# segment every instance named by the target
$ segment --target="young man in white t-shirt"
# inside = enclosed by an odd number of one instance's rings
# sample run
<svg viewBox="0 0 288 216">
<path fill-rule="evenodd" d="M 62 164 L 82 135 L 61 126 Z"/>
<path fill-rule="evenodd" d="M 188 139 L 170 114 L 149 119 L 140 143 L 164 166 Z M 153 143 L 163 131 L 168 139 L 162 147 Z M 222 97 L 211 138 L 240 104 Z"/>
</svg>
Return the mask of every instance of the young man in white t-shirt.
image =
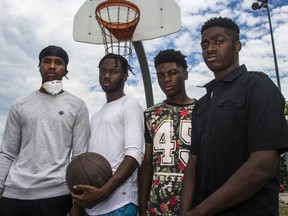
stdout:
<svg viewBox="0 0 288 216">
<path fill-rule="evenodd" d="M 87 215 L 103 215 L 110 216 L 115 215 L 136 216 L 138 211 L 138 197 L 137 170 L 143 160 L 144 150 L 144 122 L 143 111 L 139 104 L 136 100 L 125 95 L 124 90 L 124 86 L 128 76 L 128 71 L 132 71 L 130 66 L 127 61 L 123 56 L 115 54 L 106 54 L 99 63 L 99 79 L 101 87 L 106 94 L 107 103 L 92 117 L 91 124 L 91 137 L 89 145 L 89 151 L 98 153 L 104 156 L 110 162 L 113 172 L 112 178 L 100 188 L 86 185 L 76 185 L 75 189 L 85 190 L 82 195 L 72 194 L 75 204 L 71 215 L 81 215 L 77 206 L 84 207 L 95 206 L 84 210 Z"/>
</svg>

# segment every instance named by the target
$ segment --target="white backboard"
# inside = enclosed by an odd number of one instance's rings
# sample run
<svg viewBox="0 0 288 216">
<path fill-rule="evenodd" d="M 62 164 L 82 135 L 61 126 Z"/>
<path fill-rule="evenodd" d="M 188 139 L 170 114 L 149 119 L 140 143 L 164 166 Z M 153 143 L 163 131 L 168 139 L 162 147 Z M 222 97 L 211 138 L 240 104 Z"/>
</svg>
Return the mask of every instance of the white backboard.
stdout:
<svg viewBox="0 0 288 216">
<path fill-rule="evenodd" d="M 129 0 L 133 3 L 140 9 L 140 20 L 137 26 L 133 36 L 132 41 L 139 41 L 153 39 L 173 33 L 179 31 L 181 24 L 181 19 L 180 8 L 178 4 L 173 0 Z M 98 5 L 105 0 L 87 0 L 80 8 L 76 14 L 74 18 L 73 29 L 73 37 L 75 41 L 81 42 L 97 44 L 103 44 L 103 38 L 100 27 L 95 17 L 95 10 Z M 113 11 L 108 12 L 113 16 Z"/>
</svg>

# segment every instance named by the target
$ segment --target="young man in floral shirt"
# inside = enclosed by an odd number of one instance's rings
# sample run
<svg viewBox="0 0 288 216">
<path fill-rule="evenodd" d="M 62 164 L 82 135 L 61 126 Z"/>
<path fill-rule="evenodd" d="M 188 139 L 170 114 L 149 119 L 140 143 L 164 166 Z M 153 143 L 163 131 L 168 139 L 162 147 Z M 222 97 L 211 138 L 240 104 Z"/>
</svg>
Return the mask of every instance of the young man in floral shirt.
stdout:
<svg viewBox="0 0 288 216">
<path fill-rule="evenodd" d="M 154 61 L 159 85 L 167 97 L 164 101 L 149 108 L 144 112 L 145 120 L 145 139 L 146 143 L 144 160 L 139 170 L 139 216 L 152 215 L 179 215 L 180 194 L 181 194 L 183 175 L 189 153 L 191 136 L 191 116 L 195 101 L 187 96 L 185 86 L 185 82 L 188 78 L 187 63 L 183 54 L 179 51 L 168 49 L 159 52 Z"/>
</svg>

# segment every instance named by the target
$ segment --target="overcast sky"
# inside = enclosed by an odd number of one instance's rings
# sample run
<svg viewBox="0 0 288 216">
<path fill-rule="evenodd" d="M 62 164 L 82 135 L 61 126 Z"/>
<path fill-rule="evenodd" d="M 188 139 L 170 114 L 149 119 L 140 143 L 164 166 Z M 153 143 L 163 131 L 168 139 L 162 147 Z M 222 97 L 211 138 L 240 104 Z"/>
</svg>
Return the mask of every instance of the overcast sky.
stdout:
<svg viewBox="0 0 288 216">
<path fill-rule="evenodd" d="M 64 48 L 69 54 L 68 74 L 69 80 L 63 79 L 63 85 L 65 90 L 81 98 L 86 102 L 91 116 L 105 103 L 105 96 L 98 82 L 98 62 L 105 53 L 103 45 L 98 45 L 75 42 L 72 35 L 74 17 L 84 0 L 1 0 L 0 5 L 0 128 L 0 141 L 1 141 L 10 105 L 16 99 L 23 96 L 40 87 L 41 79 L 38 67 L 38 53 L 45 47 L 51 44 L 58 45 Z M 239 24 L 241 31 L 241 40 L 243 45 L 240 55 L 240 64 L 246 64 L 249 70 L 258 70 L 266 72 L 276 84 L 275 70 L 267 12 L 262 10 L 254 11 L 250 8 L 254 0 L 176 0 L 181 9 L 181 28 L 179 32 L 160 38 L 143 42 L 149 65 L 152 80 L 154 103 L 159 102 L 165 98 L 155 79 L 155 70 L 153 66 L 153 58 L 161 49 L 173 48 L 180 51 L 187 56 L 189 67 L 189 78 L 186 84 L 188 95 L 194 98 L 199 98 L 205 93 L 203 89 L 198 87 L 213 79 L 213 74 L 207 68 L 202 60 L 200 45 L 200 28 L 207 19 L 217 16 L 229 17 Z M 283 96 L 288 97 L 288 0 L 272 0 L 270 4 L 270 10 Z M 125 88 L 125 93 L 139 100 L 144 110 L 146 107 L 145 94 L 141 74 L 135 52 L 133 52 L 130 62 L 137 76 L 130 75 Z"/>
</svg>

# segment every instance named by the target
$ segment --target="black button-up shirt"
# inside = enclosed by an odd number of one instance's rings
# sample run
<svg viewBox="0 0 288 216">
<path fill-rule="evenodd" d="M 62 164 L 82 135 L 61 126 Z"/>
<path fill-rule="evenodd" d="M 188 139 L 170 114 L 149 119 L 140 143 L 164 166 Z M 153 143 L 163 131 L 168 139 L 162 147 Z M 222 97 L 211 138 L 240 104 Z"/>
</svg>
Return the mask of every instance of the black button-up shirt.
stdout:
<svg viewBox="0 0 288 216">
<path fill-rule="evenodd" d="M 251 152 L 262 150 L 278 149 L 283 152 L 288 146 L 284 137 L 287 132 L 286 121 L 283 113 L 285 100 L 273 82 L 264 73 L 258 72 L 248 72 L 244 64 L 228 74 L 220 80 L 214 80 L 205 85 L 207 94 L 199 100 L 196 104 L 192 114 L 192 137 L 191 154 L 197 156 L 196 179 L 196 201 L 193 205 L 197 205 L 224 184 L 227 180 L 248 158 Z M 274 212 L 278 206 L 278 200 L 279 184 L 277 179 L 275 178 L 258 193 L 248 201 L 219 215 L 267 215 L 267 208 L 270 213 Z M 263 208 L 262 204 L 267 206 Z M 256 214 L 250 212 L 257 212 Z"/>
</svg>

